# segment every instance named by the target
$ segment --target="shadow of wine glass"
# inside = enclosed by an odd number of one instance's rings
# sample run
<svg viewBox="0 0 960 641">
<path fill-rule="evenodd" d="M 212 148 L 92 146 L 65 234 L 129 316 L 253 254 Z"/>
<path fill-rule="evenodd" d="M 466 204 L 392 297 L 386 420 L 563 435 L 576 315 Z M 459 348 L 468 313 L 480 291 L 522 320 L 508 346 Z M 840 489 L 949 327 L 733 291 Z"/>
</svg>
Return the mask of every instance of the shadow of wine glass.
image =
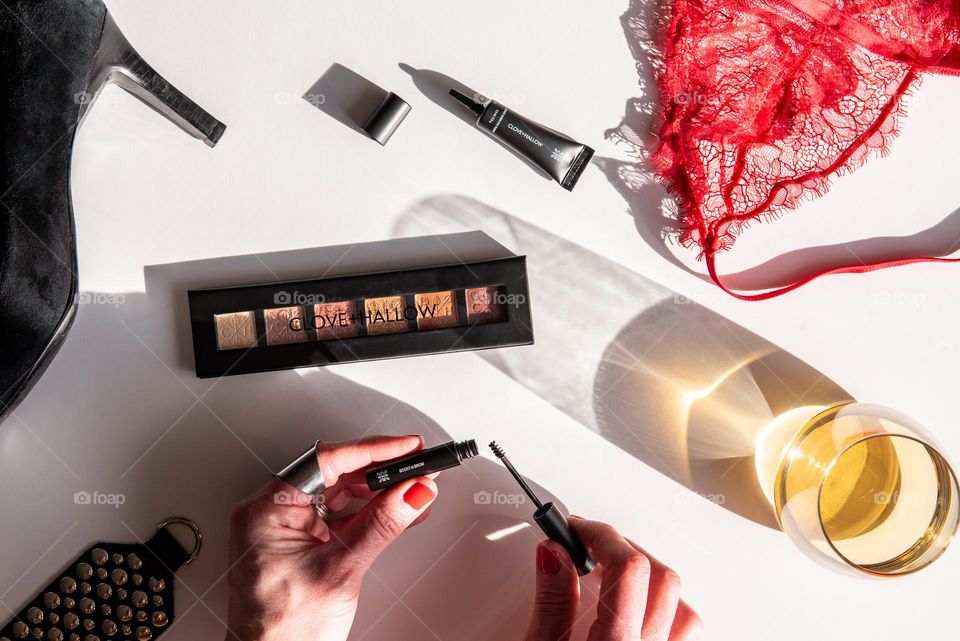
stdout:
<svg viewBox="0 0 960 641">
<path fill-rule="evenodd" d="M 536 344 L 523 350 L 498 350 L 477 354 L 579 422 L 642 461 L 696 493 L 760 525 L 778 527 L 766 489 L 770 464 L 775 466 L 785 425 L 777 419 L 790 414 L 795 422 L 812 415 L 816 408 L 851 399 L 845 390 L 806 363 L 746 329 L 644 277 L 564 239 L 478 201 L 462 196 L 436 196 L 415 204 L 397 219 L 395 230 L 402 235 L 424 231 L 453 232 L 480 227 L 505 246 L 528 257 L 528 277 L 534 297 Z"/>
</svg>

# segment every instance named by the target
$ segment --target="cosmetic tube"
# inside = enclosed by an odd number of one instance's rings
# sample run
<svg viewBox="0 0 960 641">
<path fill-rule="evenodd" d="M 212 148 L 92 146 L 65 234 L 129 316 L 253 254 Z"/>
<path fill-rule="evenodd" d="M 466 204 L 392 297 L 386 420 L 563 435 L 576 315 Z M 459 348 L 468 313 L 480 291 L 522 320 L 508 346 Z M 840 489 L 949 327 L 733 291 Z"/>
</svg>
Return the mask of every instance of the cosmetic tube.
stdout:
<svg viewBox="0 0 960 641">
<path fill-rule="evenodd" d="M 594 153 L 593 149 L 575 141 L 563 134 L 527 119 L 495 101 L 479 102 L 451 88 L 449 94 L 477 115 L 476 126 L 502 142 L 541 169 L 567 190 L 572 190 Z"/>
<path fill-rule="evenodd" d="M 453 441 L 427 449 L 417 451 L 409 455 L 383 463 L 367 469 L 365 476 L 369 490 L 376 491 L 384 489 L 410 478 L 424 476 L 460 465 L 463 461 L 477 456 L 479 452 L 475 439 L 457 442 Z"/>
</svg>

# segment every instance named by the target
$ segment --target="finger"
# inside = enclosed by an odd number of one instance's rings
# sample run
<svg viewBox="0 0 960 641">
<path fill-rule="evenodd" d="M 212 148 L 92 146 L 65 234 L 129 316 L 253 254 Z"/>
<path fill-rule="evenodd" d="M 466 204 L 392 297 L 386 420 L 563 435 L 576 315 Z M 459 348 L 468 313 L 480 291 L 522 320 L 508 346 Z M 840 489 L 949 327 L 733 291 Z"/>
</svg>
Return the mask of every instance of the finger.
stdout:
<svg viewBox="0 0 960 641">
<path fill-rule="evenodd" d="M 345 548 L 348 564 L 354 570 L 362 574 L 394 539 L 400 536 L 428 507 L 436 498 L 438 489 L 434 481 L 425 477 L 420 477 L 396 485 L 381 492 L 353 516 L 333 524 L 333 532 Z"/>
<path fill-rule="evenodd" d="M 418 435 L 409 435 L 396 437 L 382 436 L 368 437 L 352 441 L 336 442 L 320 442 L 317 446 L 317 460 L 325 482 L 328 488 L 335 485 L 341 475 L 360 470 L 376 462 L 389 460 L 403 456 L 421 448 L 424 440 Z"/>
<path fill-rule="evenodd" d="M 643 612 L 645 612 L 651 572 L 651 565 L 649 559 L 633 547 L 612 527 L 603 523 L 572 517 L 569 522 L 604 570 L 597 609 L 597 620 L 591 628 L 589 639 L 642 639 Z"/>
<path fill-rule="evenodd" d="M 628 543 L 636 550 L 647 557 L 651 566 L 651 574 L 641 635 L 644 640 L 657 641 L 666 641 L 671 633 L 671 627 L 679 607 L 681 590 L 681 580 L 679 575 L 670 568 L 650 555 L 633 541 L 626 539 Z"/>
<path fill-rule="evenodd" d="M 525 641 L 567 641 L 575 624 L 580 595 L 579 582 L 577 572 L 568 554 L 562 546 L 550 540 L 539 543 L 536 549 L 536 594 L 533 612 Z"/>
<path fill-rule="evenodd" d="M 699 615 L 685 603 L 681 601 L 675 615 L 668 639 L 668 641 L 692 641 L 700 637 L 703 626 L 702 621 Z"/>
</svg>

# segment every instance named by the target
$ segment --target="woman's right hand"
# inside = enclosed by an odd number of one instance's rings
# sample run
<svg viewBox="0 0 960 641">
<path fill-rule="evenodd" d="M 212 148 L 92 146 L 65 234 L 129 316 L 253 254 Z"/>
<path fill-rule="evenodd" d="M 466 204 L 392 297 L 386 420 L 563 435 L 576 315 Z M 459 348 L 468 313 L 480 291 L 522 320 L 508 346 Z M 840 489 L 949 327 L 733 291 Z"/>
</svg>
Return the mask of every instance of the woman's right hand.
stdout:
<svg viewBox="0 0 960 641">
<path fill-rule="evenodd" d="M 588 636 L 588 641 L 688 641 L 698 637 L 702 626 L 699 616 L 680 599 L 680 578 L 674 571 L 657 561 L 605 523 L 570 517 L 570 524 L 598 562 L 602 578 L 596 615 Z M 579 576 L 565 548 L 548 539 L 537 546 L 537 573 L 535 606 L 526 641 L 567 641 L 577 621 L 587 613 L 578 615 L 580 591 Z"/>
</svg>

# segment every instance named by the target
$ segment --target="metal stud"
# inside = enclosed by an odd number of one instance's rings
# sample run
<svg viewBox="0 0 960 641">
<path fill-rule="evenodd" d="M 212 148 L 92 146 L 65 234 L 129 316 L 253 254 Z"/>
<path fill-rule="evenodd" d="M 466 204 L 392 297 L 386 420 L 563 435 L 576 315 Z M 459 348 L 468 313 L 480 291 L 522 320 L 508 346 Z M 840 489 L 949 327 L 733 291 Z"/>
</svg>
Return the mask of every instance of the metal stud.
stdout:
<svg viewBox="0 0 960 641">
<path fill-rule="evenodd" d="M 129 606 L 125 605 L 121 605 L 117 607 L 117 616 L 120 621 L 128 621 L 132 618 L 133 614 L 132 610 Z"/>
<path fill-rule="evenodd" d="M 136 637 L 138 641 L 149 641 L 153 635 L 152 631 L 149 627 L 145 626 L 139 626 L 136 630 Z"/>
<path fill-rule="evenodd" d="M 77 628 L 80 622 L 79 618 L 76 614 L 71 612 L 64 615 L 63 621 L 66 628 L 70 630 Z"/>
<path fill-rule="evenodd" d="M 21 621 L 16 621 L 12 627 L 13 633 L 16 638 L 26 638 L 29 633 L 29 628 L 26 624 Z"/>
<path fill-rule="evenodd" d="M 47 641 L 63 641 L 64 637 L 64 633 L 60 629 L 56 628 L 52 628 L 47 631 Z"/>
<path fill-rule="evenodd" d="M 130 626 L 125 624 L 120 626 L 120 630 L 122 635 L 126 637 L 130 636 L 132 632 Z"/>
<path fill-rule="evenodd" d="M 102 580 L 107 578 L 108 574 L 106 568 L 98 568 L 96 572 L 97 578 Z"/>
<path fill-rule="evenodd" d="M 58 614 L 55 612 L 51 612 L 48 616 L 48 621 L 49 619 L 50 623 L 55 625 L 59 622 L 60 618 Z"/>
<path fill-rule="evenodd" d="M 63 600 L 63 604 L 64 608 L 68 609 L 72 609 L 73 608 L 75 604 L 75 600 L 73 598 L 69 597 L 65 597 Z"/>
<path fill-rule="evenodd" d="M 43 599 L 45 608 L 49 610 L 56 609 L 60 604 L 60 596 L 53 592 L 46 592 Z"/>
<path fill-rule="evenodd" d="M 105 600 L 111 597 L 113 592 L 112 588 L 109 584 L 105 583 L 100 583 L 97 587 L 97 594 L 100 599 Z"/>
<path fill-rule="evenodd" d="M 108 561 L 109 557 L 107 551 L 101 548 L 95 548 L 91 553 L 91 559 L 95 565 L 103 565 Z"/>
<path fill-rule="evenodd" d="M 105 603 L 103 605 L 102 603 L 100 610 L 102 615 L 104 616 L 108 616 L 112 613 L 112 609 L 110 605 Z"/>
<path fill-rule="evenodd" d="M 91 592 L 92 588 L 90 584 L 86 582 L 82 582 L 80 585 L 80 590 L 81 592 L 86 594 Z"/>
<path fill-rule="evenodd" d="M 165 626 L 168 622 L 168 618 L 166 613 L 161 611 L 157 611 L 152 614 L 151 618 L 151 622 L 154 627 L 161 627 Z"/>
<path fill-rule="evenodd" d="M 127 596 L 127 592 L 126 590 L 122 588 L 118 588 L 116 592 L 117 596 L 118 599 L 122 600 L 126 600 Z"/>
<path fill-rule="evenodd" d="M 95 602 L 90 598 L 85 597 L 80 600 L 79 604 L 79 608 L 82 613 L 87 614 L 92 613 L 95 609 Z"/>
<path fill-rule="evenodd" d="M 93 569 L 90 564 L 85 562 L 80 562 L 76 567 L 76 571 L 77 577 L 83 580 L 87 580 L 91 578 L 93 574 Z"/>
<path fill-rule="evenodd" d="M 127 562 L 130 568 L 134 570 L 138 570 L 143 566 L 142 560 L 134 553 L 130 553 L 127 558 Z"/>
<path fill-rule="evenodd" d="M 147 620 L 147 614 L 146 612 L 142 610 L 138 610 L 136 614 L 136 616 L 137 620 L 142 622 Z"/>
<path fill-rule="evenodd" d="M 102 631 L 108 636 L 112 636 L 117 632 L 118 626 L 114 621 L 110 620 L 105 620 L 101 627 Z"/>
<path fill-rule="evenodd" d="M 66 594 L 73 593 L 77 588 L 77 583 L 73 578 L 69 577 L 64 577 L 60 579 L 59 585 L 60 591 Z"/>
<path fill-rule="evenodd" d="M 95 635 L 91 634 L 89 634 L 85 637 L 84 641 L 100 641 L 99 637 Z"/>
<path fill-rule="evenodd" d="M 80 638 L 79 634 L 73 633 L 69 635 L 68 640 L 71 641 L 78 641 L 81 639 Z"/>
<path fill-rule="evenodd" d="M 143 608 L 147 603 L 148 599 L 146 593 L 138 590 L 133 592 L 131 599 L 132 605 L 137 608 Z"/>
<path fill-rule="evenodd" d="M 122 585 L 126 583 L 128 579 L 128 576 L 125 570 L 118 568 L 112 571 L 111 576 L 111 581 L 116 585 Z"/>
<path fill-rule="evenodd" d="M 143 578 L 142 576 L 138 574 L 134 574 L 133 577 L 133 581 L 134 585 L 139 585 L 143 582 Z"/>
<path fill-rule="evenodd" d="M 165 583 L 163 579 L 159 579 L 155 577 L 150 577 L 148 584 L 150 588 L 153 592 L 159 592 L 163 591 L 165 587 Z"/>
<path fill-rule="evenodd" d="M 38 639 L 42 639 L 43 635 L 43 630 L 38 627 L 33 629 L 33 634 L 34 638 Z"/>
<path fill-rule="evenodd" d="M 32 624 L 38 624 L 42 622 L 44 617 L 44 613 L 40 608 L 32 607 L 27 610 L 26 615 L 27 621 Z"/>
<path fill-rule="evenodd" d="M 92 630 L 95 624 L 94 620 L 89 619 L 85 619 L 83 623 L 83 626 L 85 630 Z"/>
<path fill-rule="evenodd" d="M 122 554 L 118 553 L 114 553 L 112 558 L 114 563 L 114 564 L 119 565 L 123 563 L 124 559 Z"/>
<path fill-rule="evenodd" d="M 154 595 L 152 599 L 152 602 L 155 607 L 159 607 L 163 605 L 163 599 L 161 595 Z"/>
</svg>

